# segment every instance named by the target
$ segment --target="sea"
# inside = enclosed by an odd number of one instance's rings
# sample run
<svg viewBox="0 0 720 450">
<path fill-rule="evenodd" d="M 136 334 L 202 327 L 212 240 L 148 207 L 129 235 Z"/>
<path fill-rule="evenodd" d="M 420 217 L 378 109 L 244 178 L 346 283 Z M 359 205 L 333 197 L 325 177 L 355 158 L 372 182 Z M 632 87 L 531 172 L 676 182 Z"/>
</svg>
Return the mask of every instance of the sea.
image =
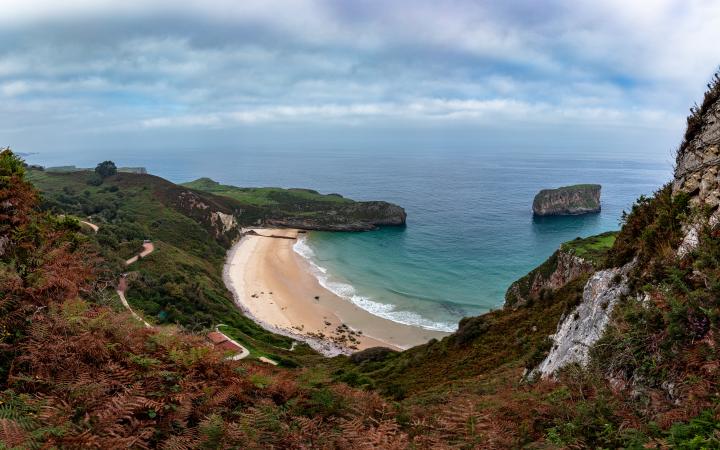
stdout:
<svg viewBox="0 0 720 450">
<path fill-rule="evenodd" d="M 91 166 L 108 158 L 120 166 L 144 166 L 149 172 L 179 183 L 206 176 L 225 184 L 248 187 L 265 186 L 311 188 L 323 193 L 337 193 L 356 200 L 384 200 L 404 206 L 408 216 L 406 228 L 390 227 L 368 232 L 312 232 L 295 244 L 295 251 L 310 262 L 313 271 L 325 287 L 372 313 L 398 322 L 444 331 L 456 330 L 459 319 L 502 307 L 507 286 L 547 259 L 564 241 L 619 229 L 622 215 L 640 195 L 650 195 L 672 178 L 672 159 L 667 153 L 631 155 L 576 151 L 450 150 L 442 149 L 420 150 L 375 149 L 365 150 L 329 149 L 315 150 L 251 149 L 176 149 L 168 150 L 126 149 L 121 151 L 101 150 L 28 154 L 26 158 L 30 164 Z M 602 184 L 602 212 L 582 216 L 533 218 L 531 206 L 534 195 L 541 189 L 581 183 Z"/>
</svg>

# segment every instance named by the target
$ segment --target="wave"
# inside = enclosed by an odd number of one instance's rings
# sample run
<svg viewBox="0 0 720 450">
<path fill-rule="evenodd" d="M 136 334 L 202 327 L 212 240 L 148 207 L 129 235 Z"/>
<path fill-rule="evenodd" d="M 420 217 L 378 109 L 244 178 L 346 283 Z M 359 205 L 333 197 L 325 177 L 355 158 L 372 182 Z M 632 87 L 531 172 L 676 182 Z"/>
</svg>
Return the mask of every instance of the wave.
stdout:
<svg viewBox="0 0 720 450">
<path fill-rule="evenodd" d="M 298 238 L 293 246 L 294 251 L 309 263 L 313 274 L 324 288 L 338 296 L 349 301 L 372 314 L 399 323 L 439 331 L 452 332 L 457 329 L 457 324 L 453 323 L 432 321 L 415 312 L 399 310 L 394 305 L 377 302 L 368 297 L 357 294 L 356 290 L 352 285 L 332 279 L 327 268 L 321 266 L 316 263 L 315 253 L 306 241 L 307 237 L 303 236 Z"/>
</svg>

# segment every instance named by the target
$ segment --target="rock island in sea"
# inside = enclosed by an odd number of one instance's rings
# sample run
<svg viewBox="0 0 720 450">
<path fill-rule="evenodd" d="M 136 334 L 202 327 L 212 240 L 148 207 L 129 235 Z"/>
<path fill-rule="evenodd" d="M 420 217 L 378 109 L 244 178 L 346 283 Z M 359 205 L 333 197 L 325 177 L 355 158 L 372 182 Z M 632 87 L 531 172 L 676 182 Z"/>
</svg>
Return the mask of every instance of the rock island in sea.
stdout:
<svg viewBox="0 0 720 450">
<path fill-rule="evenodd" d="M 554 189 L 545 189 L 540 191 L 535 197 L 533 203 L 533 213 L 537 216 L 576 215 L 600 212 L 601 208 L 600 200 L 601 186 L 597 184 L 578 184 L 580 185 L 567 186 Z"/>
</svg>

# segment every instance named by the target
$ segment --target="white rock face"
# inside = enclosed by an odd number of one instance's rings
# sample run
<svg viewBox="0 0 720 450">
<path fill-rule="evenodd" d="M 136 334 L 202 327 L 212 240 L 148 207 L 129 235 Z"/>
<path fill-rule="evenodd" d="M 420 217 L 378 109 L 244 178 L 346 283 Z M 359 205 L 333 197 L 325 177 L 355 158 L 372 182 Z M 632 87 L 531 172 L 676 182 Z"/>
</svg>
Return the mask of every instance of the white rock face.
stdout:
<svg viewBox="0 0 720 450">
<path fill-rule="evenodd" d="M 683 258 L 697 247 L 699 243 L 699 234 L 702 229 L 703 223 L 695 223 L 690 225 L 686 226 L 687 231 L 676 253 L 679 258 Z M 716 227 L 720 222 L 720 212 L 717 211 L 711 215 L 708 221 L 708 225 L 712 228 Z"/>
<path fill-rule="evenodd" d="M 553 335 L 554 345 L 549 354 L 533 373 L 538 373 L 543 377 L 547 377 L 568 364 L 573 363 L 587 364 L 589 357 L 590 348 L 602 335 L 609 321 L 613 308 L 622 295 L 628 294 L 627 275 L 633 263 L 630 263 L 623 267 L 595 272 L 584 286 L 582 303 L 559 324 L 557 332 Z"/>
<path fill-rule="evenodd" d="M 223 234 L 237 227 L 237 223 L 235 217 L 231 214 L 227 214 L 217 211 L 211 214 L 211 221 L 214 227 L 218 230 L 219 234 Z"/>
</svg>

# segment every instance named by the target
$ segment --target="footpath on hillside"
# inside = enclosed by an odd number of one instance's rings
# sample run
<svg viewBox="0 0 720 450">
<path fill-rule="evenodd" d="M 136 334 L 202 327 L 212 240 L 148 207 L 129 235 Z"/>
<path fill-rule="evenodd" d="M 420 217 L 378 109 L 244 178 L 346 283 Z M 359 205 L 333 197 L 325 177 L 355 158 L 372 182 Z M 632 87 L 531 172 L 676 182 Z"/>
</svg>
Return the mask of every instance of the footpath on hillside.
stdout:
<svg viewBox="0 0 720 450">
<path fill-rule="evenodd" d="M 250 356 L 249 350 L 239 343 L 227 336 L 216 328 L 216 331 L 208 334 L 210 341 L 217 347 L 236 352 L 236 354 L 230 357 L 231 360 L 239 360 Z M 133 310 L 127 301 L 126 294 L 128 287 L 127 274 L 125 273 L 120 276 L 116 290 L 123 306 L 139 321 L 143 323 L 146 328 L 150 328 L 153 326 Z M 152 253 L 155 249 L 154 244 L 149 240 L 144 240 L 142 250 L 137 254 L 125 261 L 125 265 L 129 266 L 146 257 Z M 87 221 L 81 220 L 80 223 L 87 226 L 97 233 L 100 226 Z M 265 363 L 277 365 L 276 362 L 264 357 L 258 358 Z"/>
</svg>

